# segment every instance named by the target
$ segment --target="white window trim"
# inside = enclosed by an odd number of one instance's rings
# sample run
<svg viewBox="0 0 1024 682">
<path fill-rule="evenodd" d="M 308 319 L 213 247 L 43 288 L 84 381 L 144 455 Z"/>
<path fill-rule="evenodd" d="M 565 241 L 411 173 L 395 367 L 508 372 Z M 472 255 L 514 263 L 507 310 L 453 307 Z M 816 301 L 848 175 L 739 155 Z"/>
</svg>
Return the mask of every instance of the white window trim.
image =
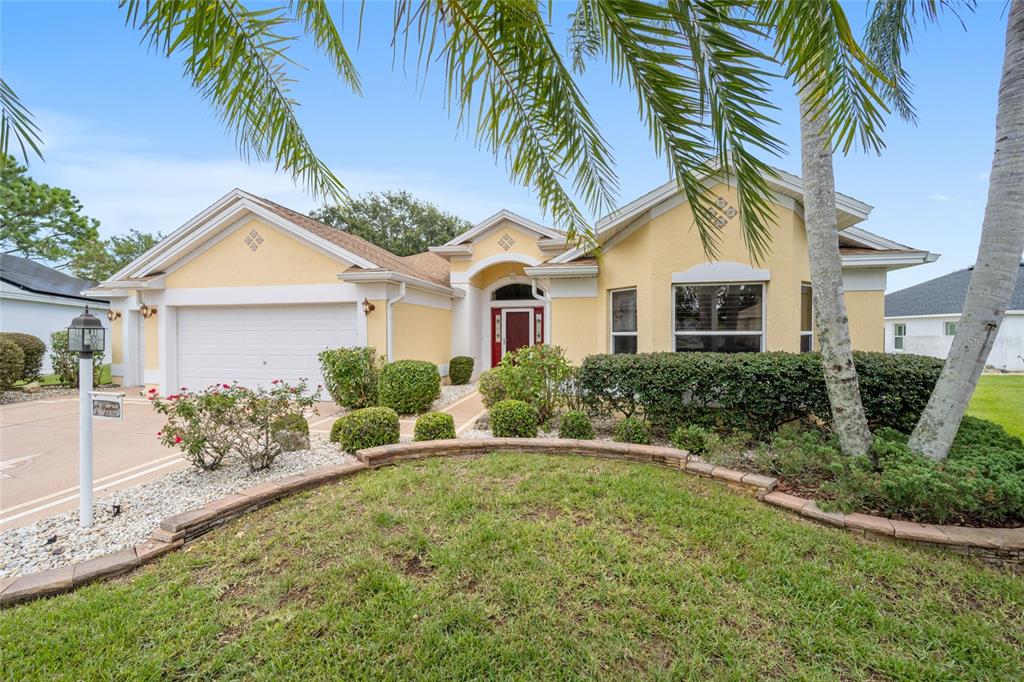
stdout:
<svg viewBox="0 0 1024 682">
<path fill-rule="evenodd" d="M 813 306 L 813 285 L 806 282 L 801 282 L 800 289 L 800 299 L 802 304 L 803 289 L 806 287 L 810 289 L 812 293 L 811 316 L 811 329 L 807 331 L 803 330 L 802 323 L 801 319 L 800 339 L 801 351 L 802 352 L 803 337 L 806 336 L 810 337 L 811 341 L 809 350 L 807 352 L 813 352 L 814 321 Z M 802 308 L 801 310 L 801 317 L 802 315 Z"/>
<path fill-rule="evenodd" d="M 893 344 L 894 350 L 903 351 L 905 346 L 904 340 L 906 337 L 906 323 L 894 323 L 893 332 Z M 903 334 L 898 333 L 901 327 Z"/>
<path fill-rule="evenodd" d="M 730 281 L 728 282 L 701 282 L 673 283 L 670 298 L 670 308 L 672 323 L 672 332 L 670 348 L 675 352 L 677 336 L 760 336 L 759 352 L 765 352 L 767 335 L 767 299 L 765 281 L 748 281 L 744 282 Z M 679 287 L 722 286 L 729 286 L 745 284 L 761 286 L 761 301 L 762 331 L 726 331 L 722 330 L 704 331 L 677 331 L 675 327 L 676 323 L 675 304 L 675 290 Z"/>
<path fill-rule="evenodd" d="M 943 335 L 949 337 L 955 336 L 958 330 L 958 321 L 943 321 Z M 953 329 L 952 333 L 949 332 L 949 326 L 952 325 Z"/>
<path fill-rule="evenodd" d="M 629 291 L 637 292 L 637 287 L 633 286 L 608 290 L 608 327 L 609 331 L 608 350 L 609 354 L 615 354 L 614 345 L 614 339 L 618 336 L 631 336 L 637 338 L 637 352 L 639 352 L 638 324 L 639 312 L 639 305 L 638 296 L 635 300 L 636 304 L 636 315 L 635 326 L 638 328 L 632 332 L 618 332 L 614 331 L 614 326 L 612 317 L 613 313 L 613 298 L 615 293 Z"/>
</svg>

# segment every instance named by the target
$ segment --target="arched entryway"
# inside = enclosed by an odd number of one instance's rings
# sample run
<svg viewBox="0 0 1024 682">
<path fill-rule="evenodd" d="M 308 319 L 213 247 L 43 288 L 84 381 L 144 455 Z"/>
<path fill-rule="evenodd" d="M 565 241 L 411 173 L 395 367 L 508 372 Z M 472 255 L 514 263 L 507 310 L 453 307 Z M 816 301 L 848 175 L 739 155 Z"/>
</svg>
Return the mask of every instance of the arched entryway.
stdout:
<svg viewBox="0 0 1024 682">
<path fill-rule="evenodd" d="M 546 292 L 523 274 L 511 273 L 493 282 L 484 289 L 481 304 L 484 309 L 481 318 L 488 330 L 482 356 L 487 360 L 489 368 L 496 366 L 505 353 L 514 351 L 522 347 L 547 342 L 550 332 L 550 310 Z"/>
</svg>

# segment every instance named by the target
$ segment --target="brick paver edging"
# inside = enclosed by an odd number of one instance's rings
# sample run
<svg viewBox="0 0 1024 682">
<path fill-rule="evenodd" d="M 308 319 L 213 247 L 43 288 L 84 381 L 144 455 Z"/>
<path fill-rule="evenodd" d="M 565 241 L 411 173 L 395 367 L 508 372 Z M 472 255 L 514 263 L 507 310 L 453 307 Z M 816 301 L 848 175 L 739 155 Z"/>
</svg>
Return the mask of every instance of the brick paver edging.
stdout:
<svg viewBox="0 0 1024 682">
<path fill-rule="evenodd" d="M 982 529 L 909 523 L 860 514 L 824 513 L 815 502 L 775 491 L 777 479 L 735 470 L 692 459 L 686 451 L 666 447 L 561 439 L 463 439 L 417 442 L 366 449 L 357 453 L 358 462 L 327 466 L 268 482 L 232 494 L 195 509 L 164 518 L 146 543 L 109 555 L 39 573 L 0 579 L 0 607 L 73 590 L 89 582 L 126 573 L 204 534 L 230 520 L 292 494 L 381 466 L 431 457 L 478 455 L 499 451 L 531 452 L 558 455 L 578 455 L 657 464 L 717 480 L 763 501 L 820 522 L 861 533 L 941 547 L 999 562 L 1024 562 L 1024 529 Z"/>
</svg>

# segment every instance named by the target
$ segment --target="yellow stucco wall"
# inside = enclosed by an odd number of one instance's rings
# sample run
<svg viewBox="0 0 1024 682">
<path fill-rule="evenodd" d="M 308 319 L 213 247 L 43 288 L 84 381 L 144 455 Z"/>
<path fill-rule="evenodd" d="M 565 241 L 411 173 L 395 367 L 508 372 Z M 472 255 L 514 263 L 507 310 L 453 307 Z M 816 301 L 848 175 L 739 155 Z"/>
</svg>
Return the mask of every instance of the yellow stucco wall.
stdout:
<svg viewBox="0 0 1024 682">
<path fill-rule="evenodd" d="M 393 305 L 392 312 L 392 319 L 394 326 L 394 336 L 393 343 L 394 359 L 409 359 L 426 360 L 439 365 L 445 364 L 449 361 L 451 352 L 451 310 L 401 302 Z"/>
<path fill-rule="evenodd" d="M 526 278 L 524 271 L 524 265 L 519 263 L 499 263 L 486 268 L 469 280 L 471 285 L 481 289 L 485 289 L 501 279 L 513 274 L 518 275 L 523 283 L 529 283 L 529 278 Z"/>
<path fill-rule="evenodd" d="M 157 316 L 152 316 L 143 320 L 144 345 L 145 359 L 144 368 L 147 370 L 156 370 L 160 368 L 159 351 L 158 324 L 159 324 Z"/>
<path fill-rule="evenodd" d="M 123 362 L 122 333 L 123 335 L 123 314 L 122 317 L 117 318 L 110 323 L 110 329 L 108 333 L 108 337 L 111 350 L 110 357 L 110 362 L 114 364 L 119 364 Z"/>
<path fill-rule="evenodd" d="M 876 351 L 880 352 L 884 350 L 884 291 L 847 291 L 844 297 L 849 324 L 852 345 L 855 350 Z"/>
<path fill-rule="evenodd" d="M 302 243 L 297 239 L 257 219 L 253 219 L 168 275 L 165 284 L 166 288 L 182 288 L 317 284 L 334 284 L 338 282 L 337 275 L 349 265 Z M 254 228 L 263 239 L 263 243 L 254 251 L 245 243 L 245 239 Z"/>
<path fill-rule="evenodd" d="M 556 298 L 551 300 L 551 343 L 564 349 L 569 360 L 577 365 L 588 355 L 599 352 L 607 352 L 607 348 L 599 345 L 598 335 L 595 328 L 603 315 L 598 311 L 599 298 Z"/>
<path fill-rule="evenodd" d="M 464 260 L 451 260 L 451 272 L 465 272 L 478 262 L 486 258 L 499 254 L 520 254 L 530 256 L 538 261 L 543 261 L 546 257 L 537 246 L 538 235 L 520 228 L 508 221 L 504 221 L 490 231 L 481 239 L 472 244 L 472 258 Z M 514 245 L 507 251 L 498 243 L 506 233 L 515 240 Z"/>
<path fill-rule="evenodd" d="M 375 349 L 377 356 L 385 356 L 387 351 L 387 301 L 384 299 L 376 299 L 370 301 L 375 307 L 374 311 L 367 317 L 367 345 Z"/>
</svg>

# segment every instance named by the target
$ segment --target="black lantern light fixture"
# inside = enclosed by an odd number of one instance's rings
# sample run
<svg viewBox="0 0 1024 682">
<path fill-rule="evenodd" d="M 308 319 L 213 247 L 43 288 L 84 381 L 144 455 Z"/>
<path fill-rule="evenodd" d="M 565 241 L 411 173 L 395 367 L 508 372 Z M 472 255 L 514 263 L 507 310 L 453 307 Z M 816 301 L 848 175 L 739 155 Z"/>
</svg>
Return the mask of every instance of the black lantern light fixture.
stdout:
<svg viewBox="0 0 1024 682">
<path fill-rule="evenodd" d="M 87 306 L 85 312 L 75 318 L 68 329 L 68 350 L 84 355 L 88 354 L 91 358 L 92 352 L 103 352 L 105 347 L 105 331 L 99 318 L 90 313 Z"/>
</svg>

